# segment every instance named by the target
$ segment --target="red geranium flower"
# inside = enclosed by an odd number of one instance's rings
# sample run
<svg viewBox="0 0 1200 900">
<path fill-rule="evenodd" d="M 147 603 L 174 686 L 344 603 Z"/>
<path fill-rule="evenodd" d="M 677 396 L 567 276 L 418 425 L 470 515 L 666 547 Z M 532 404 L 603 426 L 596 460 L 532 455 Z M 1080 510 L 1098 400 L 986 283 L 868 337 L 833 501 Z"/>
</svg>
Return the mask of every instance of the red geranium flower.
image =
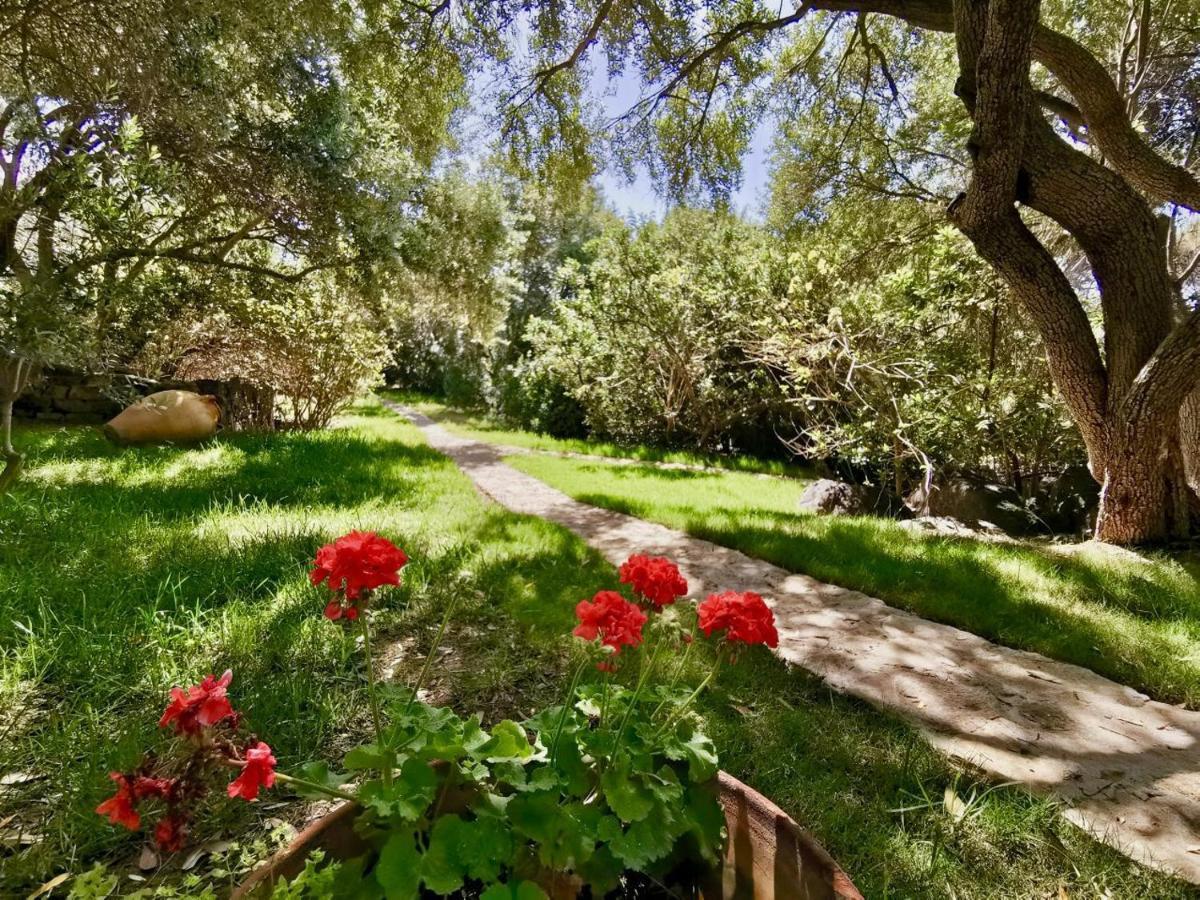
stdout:
<svg viewBox="0 0 1200 900">
<path fill-rule="evenodd" d="M 177 734 L 195 735 L 204 727 L 211 726 L 235 715 L 225 692 L 232 679 L 232 672 L 227 670 L 218 680 L 211 673 L 198 685 L 193 686 L 186 691 L 178 687 L 171 688 L 171 700 L 159 721 L 160 728 L 174 723 Z"/>
<path fill-rule="evenodd" d="M 159 848 L 165 852 L 177 852 L 182 848 L 186 834 L 186 817 L 178 813 L 170 813 L 157 823 L 154 833 L 156 843 Z"/>
<path fill-rule="evenodd" d="M 400 585 L 399 570 L 408 563 L 407 555 L 390 541 L 372 532 L 352 531 L 333 542 L 320 548 L 316 555 L 310 581 L 315 585 L 325 582 L 332 591 L 342 593 L 350 601 L 356 600 L 363 590 L 370 590 L 386 585 Z M 327 607 L 326 616 L 338 618 Z"/>
<path fill-rule="evenodd" d="M 778 634 L 776 629 L 774 615 L 761 596 L 755 593 L 727 591 L 721 594 L 710 595 L 698 606 L 699 626 L 706 636 L 723 629 L 726 641 L 750 644 L 763 644 L 774 649 L 778 644 Z"/>
<path fill-rule="evenodd" d="M 584 599 L 577 604 L 576 615 L 580 623 L 573 631 L 574 635 L 588 641 L 594 640 L 598 637 L 604 645 L 613 648 L 615 656 L 625 646 L 637 647 L 642 641 L 642 627 L 648 619 L 640 608 L 614 591 L 599 591 L 590 602 Z"/>
<path fill-rule="evenodd" d="M 274 769 L 276 761 L 269 746 L 263 742 L 259 742 L 247 749 L 245 763 L 241 774 L 227 788 L 229 797 L 240 797 L 248 801 L 256 800 L 260 788 L 271 788 L 275 781 Z"/>
<path fill-rule="evenodd" d="M 118 785 L 116 794 L 96 807 L 95 812 L 108 818 L 113 825 L 120 825 L 130 830 L 137 830 L 140 825 L 140 816 L 135 808 L 136 800 L 132 781 L 125 775 L 117 772 L 112 772 L 108 777 Z"/>
<path fill-rule="evenodd" d="M 652 603 L 659 609 L 675 602 L 677 598 L 687 593 L 687 583 L 674 563 L 663 557 L 653 557 L 642 555 L 632 555 L 619 569 L 620 582 L 631 585 L 634 592 Z"/>
</svg>

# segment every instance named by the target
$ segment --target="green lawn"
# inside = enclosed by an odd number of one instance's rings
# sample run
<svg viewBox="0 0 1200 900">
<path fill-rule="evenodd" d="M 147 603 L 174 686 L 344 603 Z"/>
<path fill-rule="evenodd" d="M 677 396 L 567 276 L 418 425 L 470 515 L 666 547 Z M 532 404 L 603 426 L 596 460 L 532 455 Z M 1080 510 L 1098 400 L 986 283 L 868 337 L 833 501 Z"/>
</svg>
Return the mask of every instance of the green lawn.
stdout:
<svg viewBox="0 0 1200 900">
<path fill-rule="evenodd" d="M 1161 699 L 1200 709 L 1200 585 L 1195 568 L 1162 555 L 1139 561 L 1092 546 L 1066 554 L 1047 545 L 1013 545 L 915 535 L 884 519 L 816 516 L 796 509 L 802 483 L 761 479 L 734 472 L 706 473 L 611 465 L 556 457 L 512 456 L 507 462 L 580 500 L 672 526 L 816 578 L 867 593 L 931 619 L 952 624 L 1007 645 L 1035 651 L 1091 669 Z"/>
<path fill-rule="evenodd" d="M 232 695 L 286 766 L 307 758 L 313 746 L 331 756 L 366 731 L 362 679 L 350 637 L 320 617 L 321 599 L 305 578 L 307 562 L 317 545 L 352 526 L 375 528 L 399 541 L 412 555 L 405 586 L 379 613 L 381 632 L 403 649 L 400 678 L 419 666 L 447 601 L 459 602 L 433 692 L 463 712 L 482 710 L 489 719 L 527 713 L 559 696 L 571 663 L 573 608 L 576 600 L 616 581 L 613 570 L 564 529 L 485 506 L 464 476 L 424 444 L 415 429 L 368 403 L 327 433 L 222 437 L 194 448 L 116 450 L 88 429 L 20 429 L 17 440 L 30 455 L 29 473 L 14 495 L 0 500 L 0 690 L 0 832 L 12 834 L 19 824 L 30 840 L 0 845 L 0 896 L 21 896 L 57 872 L 85 870 L 96 859 L 119 865 L 137 855 L 137 839 L 107 827 L 90 810 L 105 794 L 108 768 L 128 766 L 154 737 L 166 687 L 229 666 L 236 672 Z M 1134 865 L 1066 824 L 1051 805 L 1011 788 L 994 789 L 957 820 L 942 805 L 947 786 L 965 798 L 988 789 L 939 757 L 905 724 L 831 692 L 818 681 L 765 655 L 747 654 L 703 701 L 726 768 L 776 799 L 825 843 L 869 897 L 983 898 L 1044 896 L 1185 897 L 1191 889 Z M 295 813 L 271 801 L 229 807 L 195 837 L 261 835 L 270 819 Z M 710 663 L 697 651 L 693 679 Z"/>
<path fill-rule="evenodd" d="M 744 455 L 707 454 L 683 450 L 672 450 L 646 444 L 622 444 L 590 439 L 564 439 L 509 427 L 482 413 L 453 407 L 427 395 L 391 390 L 380 391 L 385 397 L 413 408 L 435 420 L 460 436 L 507 446 L 557 453 L 573 453 L 650 462 L 700 466 L 810 480 L 815 477 L 810 468 L 780 460 L 766 459 Z"/>
</svg>

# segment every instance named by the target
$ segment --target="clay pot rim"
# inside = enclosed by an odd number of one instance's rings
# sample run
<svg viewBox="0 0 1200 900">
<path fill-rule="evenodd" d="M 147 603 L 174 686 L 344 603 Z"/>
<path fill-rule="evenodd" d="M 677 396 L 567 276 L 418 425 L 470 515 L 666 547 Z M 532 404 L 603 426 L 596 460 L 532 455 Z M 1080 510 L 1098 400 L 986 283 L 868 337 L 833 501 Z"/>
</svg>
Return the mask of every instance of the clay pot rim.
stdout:
<svg viewBox="0 0 1200 900">
<path fill-rule="evenodd" d="M 762 818 L 772 820 L 789 831 L 796 844 L 817 863 L 828 870 L 834 897 L 838 900 L 865 900 L 846 873 L 822 845 L 775 803 L 748 785 L 721 769 L 714 780 L 722 797 L 730 794 L 739 797 Z M 273 881 L 277 871 L 297 856 L 307 857 L 310 851 L 315 848 L 323 834 L 358 815 L 361 808 L 357 802 L 344 801 L 329 812 L 308 824 L 295 838 L 254 869 L 231 895 L 231 900 L 248 897 L 252 891 L 264 882 Z"/>
</svg>

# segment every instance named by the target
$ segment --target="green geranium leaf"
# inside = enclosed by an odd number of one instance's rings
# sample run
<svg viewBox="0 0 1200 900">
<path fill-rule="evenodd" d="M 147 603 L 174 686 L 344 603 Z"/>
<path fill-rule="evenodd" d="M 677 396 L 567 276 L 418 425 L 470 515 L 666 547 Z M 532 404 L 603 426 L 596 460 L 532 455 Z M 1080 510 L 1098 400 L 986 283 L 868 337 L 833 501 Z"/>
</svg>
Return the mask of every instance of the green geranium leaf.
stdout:
<svg viewBox="0 0 1200 900">
<path fill-rule="evenodd" d="M 499 877 L 502 868 L 511 862 L 515 848 L 511 831 L 507 823 L 495 818 L 485 818 L 472 821 L 463 835 L 463 840 L 459 852 L 470 877 L 487 883 Z"/>
<path fill-rule="evenodd" d="M 447 895 L 462 888 L 466 874 L 466 867 L 461 858 L 467 824 L 464 820 L 456 816 L 443 816 L 437 820 L 430 832 L 428 848 L 421 858 L 421 876 L 426 887 L 437 894 Z"/>
<path fill-rule="evenodd" d="M 652 863 L 667 856 L 672 850 L 679 835 L 682 818 L 675 815 L 669 807 L 656 805 L 649 816 L 629 826 L 625 833 L 609 843 L 610 849 L 628 868 L 643 872 Z"/>
<path fill-rule="evenodd" d="M 554 762 L 554 767 L 561 777 L 566 791 L 572 795 L 581 796 L 589 791 L 591 786 L 591 774 L 589 768 L 585 762 L 577 738 L 573 735 L 568 739 L 565 735 L 560 742 Z"/>
<path fill-rule="evenodd" d="M 317 760 L 304 763 L 296 773 L 297 777 L 303 780 L 326 787 L 335 789 L 339 788 L 349 780 L 350 776 L 342 773 L 331 772 L 326 762 Z M 327 799 L 327 795 L 319 791 L 293 783 L 292 788 L 297 794 L 308 799 Z"/>
<path fill-rule="evenodd" d="M 586 820 L 589 812 L 579 803 L 561 804 L 558 792 L 537 794 L 529 793 L 514 797 L 508 805 L 509 819 L 517 833 L 534 841 L 537 845 L 539 860 L 548 867 L 563 869 L 573 868 L 590 856 L 595 846 L 595 839 L 589 836 Z"/>
<path fill-rule="evenodd" d="M 657 801 L 661 803 L 672 804 L 677 802 L 683 797 L 683 788 L 674 770 L 668 766 L 664 765 L 653 775 L 646 778 L 646 782 Z"/>
<path fill-rule="evenodd" d="M 433 800 L 438 786 L 438 775 L 426 761 L 410 757 L 403 765 L 390 786 L 386 785 L 380 780 L 373 780 L 362 786 L 358 794 L 360 802 L 369 807 L 383 818 L 395 816 L 407 821 L 414 821 L 423 815 Z"/>
<path fill-rule="evenodd" d="M 348 752 L 343 761 L 344 767 L 350 771 L 356 771 L 372 769 L 381 771 L 389 767 L 394 767 L 396 759 L 395 755 L 392 751 L 381 748 L 374 744 L 366 744 L 355 748 Z"/>
<path fill-rule="evenodd" d="M 383 890 L 387 900 L 414 900 L 418 897 L 421 874 L 421 859 L 417 849 L 414 834 L 410 830 L 392 834 L 384 845 L 374 870 L 375 879 Z"/>
<path fill-rule="evenodd" d="M 518 724 L 510 720 L 503 720 L 493 728 L 490 740 L 473 751 L 473 755 L 484 758 L 491 762 L 529 759 L 533 754 L 534 750 L 524 729 Z"/>
<path fill-rule="evenodd" d="M 723 853 L 726 821 L 724 811 L 715 793 L 701 788 L 687 791 L 686 812 L 690 832 L 695 836 L 701 853 L 708 862 L 714 865 L 718 863 Z"/>
<path fill-rule="evenodd" d="M 627 823 L 640 821 L 648 815 L 655 805 L 654 793 L 643 783 L 642 778 L 632 775 L 628 758 L 623 758 L 606 769 L 601 778 L 601 786 L 608 805 L 621 820 Z"/>
<path fill-rule="evenodd" d="M 577 873 L 591 888 L 591 896 L 602 897 L 619 887 L 621 877 L 625 870 L 625 864 L 614 855 L 609 848 L 600 845 L 589 859 L 580 864 Z"/>
<path fill-rule="evenodd" d="M 718 757 L 712 741 L 691 722 L 684 721 L 677 724 L 671 732 L 663 737 L 662 751 L 669 759 L 687 761 L 689 769 L 689 779 L 694 782 L 705 782 L 716 776 L 718 769 Z"/>
<path fill-rule="evenodd" d="M 507 811 L 509 819 L 520 834 L 536 842 L 548 842 L 554 840 L 558 830 L 560 813 L 558 797 L 550 793 L 516 795 L 508 804 Z"/>
</svg>

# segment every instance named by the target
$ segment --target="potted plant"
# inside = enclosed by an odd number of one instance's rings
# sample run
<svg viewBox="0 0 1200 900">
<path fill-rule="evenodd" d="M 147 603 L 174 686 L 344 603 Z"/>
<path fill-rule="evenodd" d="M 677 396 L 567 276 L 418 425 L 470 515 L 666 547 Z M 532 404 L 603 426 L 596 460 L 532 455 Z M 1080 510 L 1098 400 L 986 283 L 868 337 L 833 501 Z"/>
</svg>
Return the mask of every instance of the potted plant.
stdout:
<svg viewBox="0 0 1200 900">
<path fill-rule="evenodd" d="M 506 720 L 491 725 L 421 701 L 420 692 L 454 609 L 448 607 L 416 684 L 411 690 L 375 684 L 369 608 L 383 587 L 399 584 L 406 554 L 374 533 L 353 532 L 318 550 L 311 579 L 332 592 L 324 615 L 362 630 L 373 739 L 347 753 L 338 771 L 314 762 L 291 774 L 278 771 L 270 746 L 249 731 L 228 697 L 233 675 L 209 676 L 190 689 L 174 688 L 160 724 L 177 735 L 171 752 L 148 757 L 132 772 L 110 774 L 118 791 L 96 809 L 116 824 L 139 829 L 147 810 L 159 811 L 153 837 L 165 851 L 179 850 L 202 798 L 221 780 L 229 797 L 254 802 L 262 790 L 283 785 L 302 795 L 345 801 L 249 877 L 233 896 L 406 898 L 445 896 L 497 900 L 622 897 L 784 898 L 860 896 L 834 862 L 778 808 L 718 769 L 717 755 L 692 704 L 722 667 L 757 644 L 777 645 L 773 613 L 758 594 L 727 591 L 701 601 L 691 630 L 670 608 L 688 589 L 676 566 L 662 558 L 634 556 L 619 569 L 633 600 L 612 589 L 578 603 L 576 635 L 587 649 L 560 702 L 521 722 Z M 679 686 L 689 655 L 700 640 L 716 641 L 715 666 L 694 690 Z M 628 686 L 614 676 L 627 664 L 636 665 Z"/>
</svg>

